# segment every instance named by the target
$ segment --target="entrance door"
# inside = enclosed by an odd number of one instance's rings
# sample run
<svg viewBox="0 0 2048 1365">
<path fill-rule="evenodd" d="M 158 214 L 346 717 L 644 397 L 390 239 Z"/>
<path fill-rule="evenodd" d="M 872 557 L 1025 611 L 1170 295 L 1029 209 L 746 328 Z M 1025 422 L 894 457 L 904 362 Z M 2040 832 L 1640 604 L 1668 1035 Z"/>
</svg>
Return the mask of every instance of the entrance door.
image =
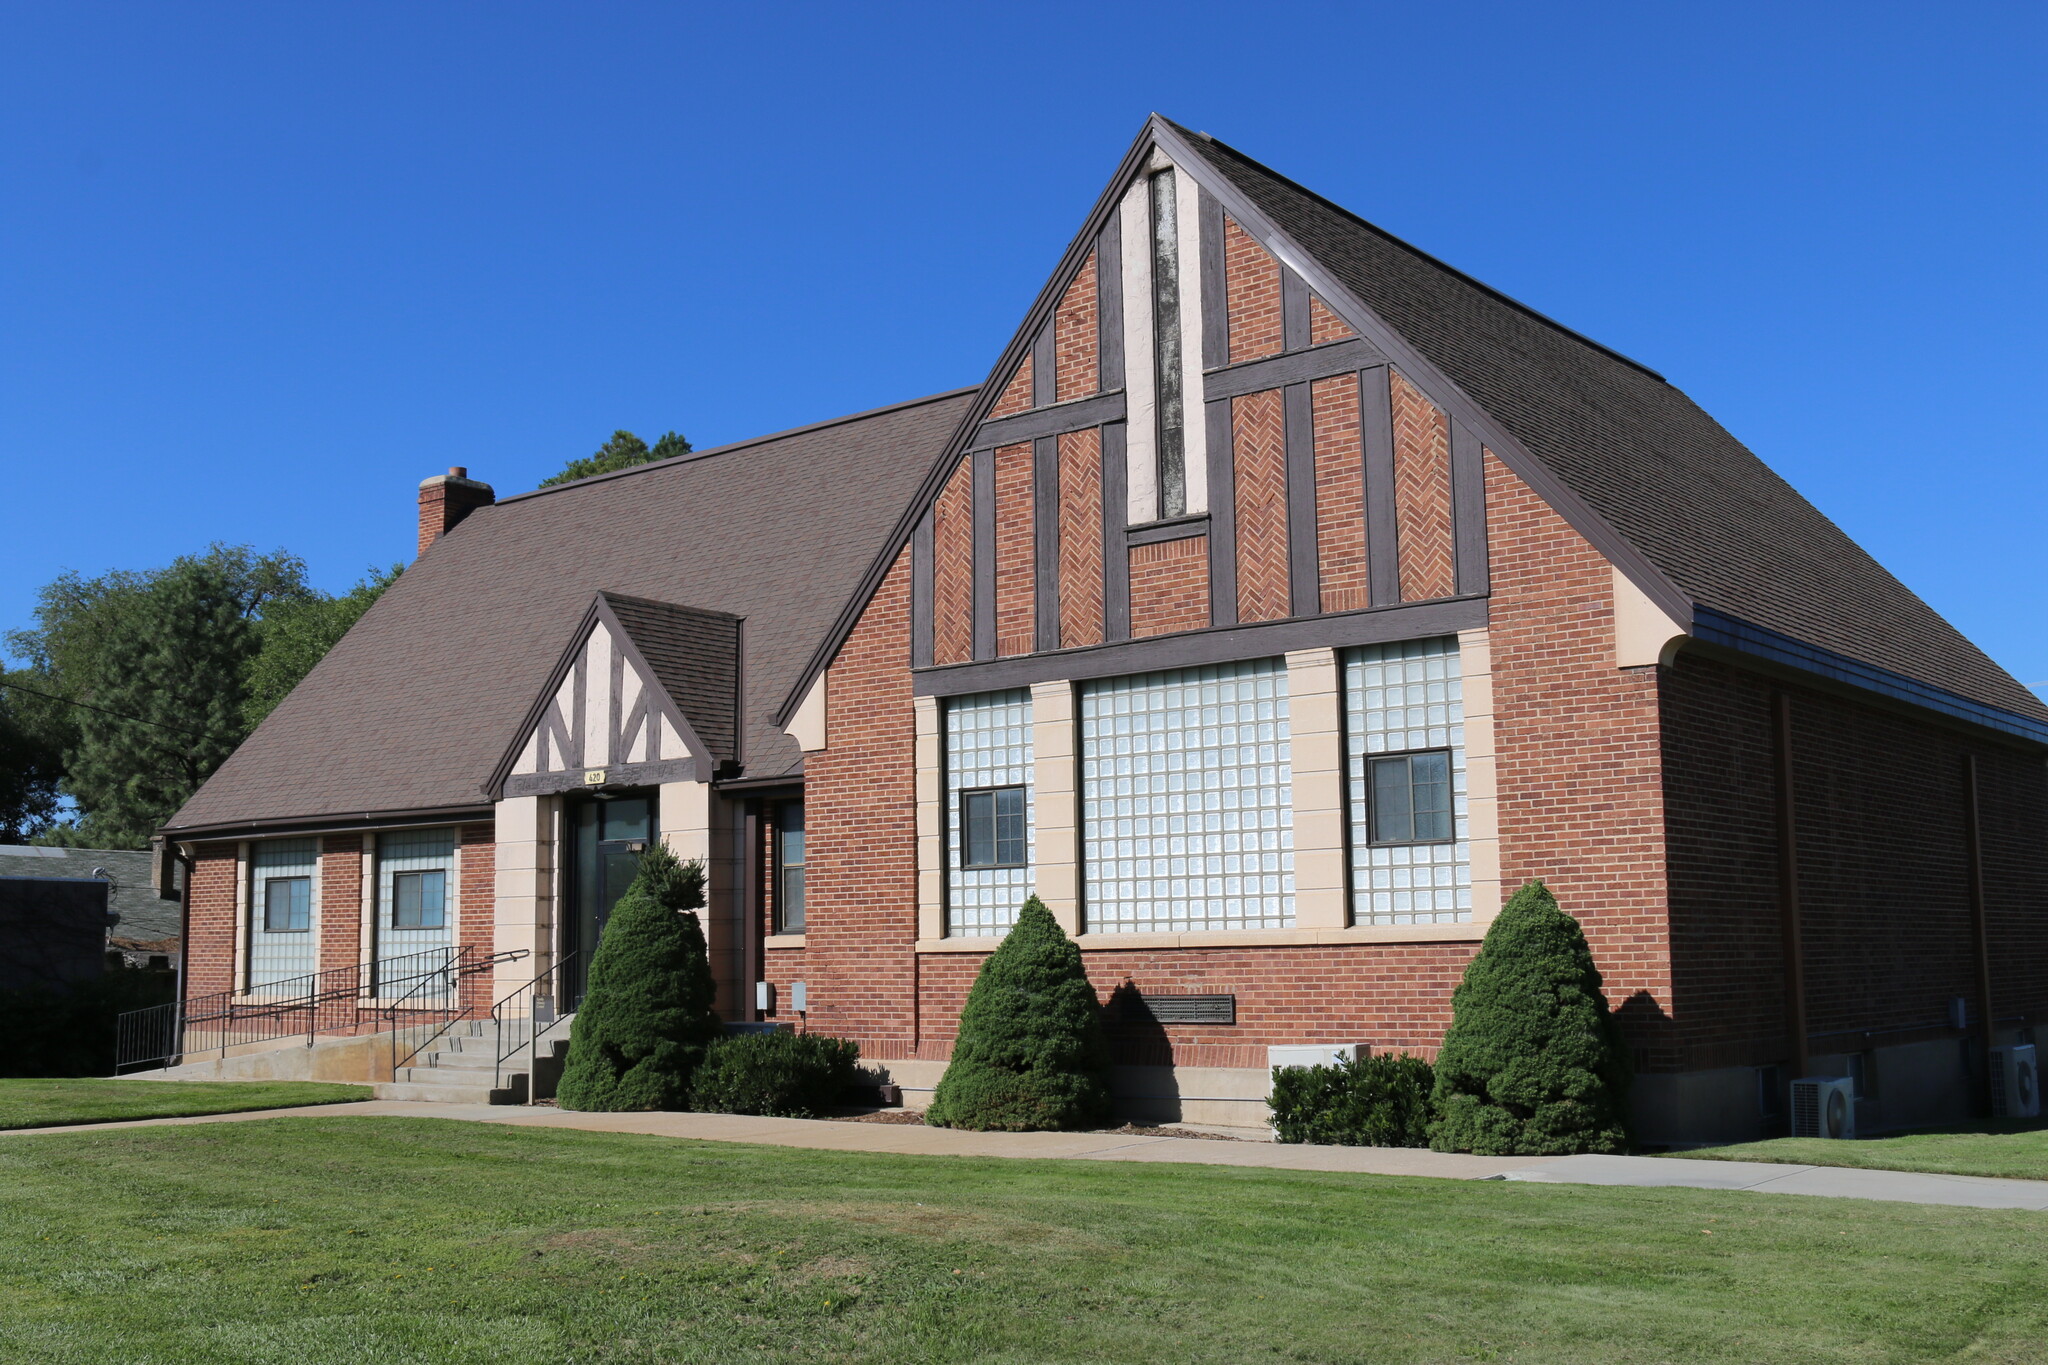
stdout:
<svg viewBox="0 0 2048 1365">
<path fill-rule="evenodd" d="M 579 1004 L 590 963 L 612 910 L 637 875 L 640 856 L 653 836 L 655 803 L 650 795 L 578 800 L 571 805 L 571 875 L 568 879 L 571 903 L 567 919 L 564 951 L 576 953 L 565 981 L 566 1008 L 573 1009 Z"/>
</svg>

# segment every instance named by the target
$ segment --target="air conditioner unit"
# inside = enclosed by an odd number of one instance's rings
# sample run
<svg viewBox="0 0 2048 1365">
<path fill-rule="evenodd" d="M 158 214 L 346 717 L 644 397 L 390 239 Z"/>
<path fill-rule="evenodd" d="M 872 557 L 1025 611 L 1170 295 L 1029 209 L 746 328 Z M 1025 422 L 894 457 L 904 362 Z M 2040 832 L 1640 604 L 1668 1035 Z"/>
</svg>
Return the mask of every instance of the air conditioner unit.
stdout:
<svg viewBox="0 0 2048 1365">
<path fill-rule="evenodd" d="M 1855 1102 L 1852 1079 L 1847 1077 L 1809 1077 L 1793 1080 L 1790 1088 L 1791 1110 L 1791 1136 L 1848 1139 L 1855 1138 Z"/>
<path fill-rule="evenodd" d="M 1347 1044 L 1285 1045 L 1268 1047 L 1268 1068 L 1323 1066 L 1332 1066 L 1366 1057 L 1370 1052 L 1370 1045 L 1362 1043 Z"/>
<path fill-rule="evenodd" d="M 2040 1111 L 2040 1095 L 2036 1048 L 2033 1043 L 1992 1049 L 1990 1073 L 1994 1116 L 2002 1118 L 2038 1118 Z"/>
</svg>

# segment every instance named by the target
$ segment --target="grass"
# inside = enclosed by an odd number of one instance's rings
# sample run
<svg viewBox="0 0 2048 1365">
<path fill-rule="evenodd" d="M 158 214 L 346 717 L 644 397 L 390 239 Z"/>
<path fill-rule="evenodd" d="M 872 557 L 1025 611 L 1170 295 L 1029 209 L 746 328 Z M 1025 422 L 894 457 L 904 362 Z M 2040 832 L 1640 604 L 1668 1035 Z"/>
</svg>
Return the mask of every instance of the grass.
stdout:
<svg viewBox="0 0 2048 1365">
<path fill-rule="evenodd" d="M 2033 1119 L 1851 1141 L 1805 1138 L 1785 1138 L 1708 1149 L 1674 1152 L 1667 1155 L 1717 1160 L 1779 1162 L 1992 1177 L 2011 1177 L 2048 1180 L 2048 1129 Z"/>
<path fill-rule="evenodd" d="M 2048 1234 L 2035 1214 L 1719 1192 L 1439 1181 L 1216 1167 L 915 1157 L 799 1150 L 445 1121 L 335 1117 L 0 1138 L 0 1359 L 67 1365 L 213 1364 L 784 1362 L 1551 1362 L 1800 1362 L 2037 1361 L 2048 1332 Z"/>
<path fill-rule="evenodd" d="M 86 1078 L 82 1079 L 0 1079 L 0 1130 L 211 1114 L 371 1099 L 370 1086 L 306 1082 L 164 1082 Z"/>
</svg>

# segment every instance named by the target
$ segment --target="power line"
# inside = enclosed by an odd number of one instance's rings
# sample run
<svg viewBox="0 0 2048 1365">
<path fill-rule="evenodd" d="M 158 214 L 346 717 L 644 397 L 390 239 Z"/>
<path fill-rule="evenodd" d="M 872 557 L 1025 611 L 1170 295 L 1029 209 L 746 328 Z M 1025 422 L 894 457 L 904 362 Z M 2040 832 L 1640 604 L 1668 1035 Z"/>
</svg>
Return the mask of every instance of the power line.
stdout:
<svg viewBox="0 0 2048 1365">
<path fill-rule="evenodd" d="M 78 707 L 120 719 L 164 729 L 193 738 L 210 740 L 212 736 L 102 707 L 30 688 L 18 683 L 0 680 L 0 688 L 9 688 L 66 705 Z"/>
</svg>

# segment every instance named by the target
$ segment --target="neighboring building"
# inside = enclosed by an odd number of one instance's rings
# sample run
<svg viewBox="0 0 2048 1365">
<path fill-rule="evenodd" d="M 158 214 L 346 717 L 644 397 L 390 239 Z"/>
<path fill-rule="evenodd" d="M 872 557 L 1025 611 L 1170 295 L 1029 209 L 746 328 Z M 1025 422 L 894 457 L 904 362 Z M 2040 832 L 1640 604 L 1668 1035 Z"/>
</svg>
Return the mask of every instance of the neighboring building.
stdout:
<svg viewBox="0 0 2048 1365">
<path fill-rule="evenodd" d="M 114 953 L 129 967 L 176 968 L 181 952 L 182 908 L 175 891 L 169 898 L 158 894 L 153 876 L 154 857 L 148 852 L 0 844 L 0 917 L 8 925 L 0 945 L 0 982 L 52 984 L 100 975 Z"/>
<path fill-rule="evenodd" d="M 561 954 L 588 953 L 642 843 L 658 836 L 710 868 L 709 942 L 728 1017 L 791 1019 L 853 1039 L 916 1098 L 937 1081 L 973 974 L 1033 889 L 1077 938 L 1112 1020 L 1123 1099 L 1140 1115 L 1259 1122 L 1270 1045 L 1355 1043 L 1432 1053 L 1458 980 L 1506 893 L 1539 876 L 1581 921 L 1636 1055 L 1638 1132 L 1649 1142 L 1741 1137 L 1768 1130 L 1800 1071 L 1861 1076 L 1869 1124 L 1927 1123 L 1969 1109 L 1988 1041 L 2026 1036 L 2048 1001 L 2047 709 L 1660 376 L 1464 276 L 1205 136 L 1151 120 L 982 386 L 502 500 L 459 470 L 421 486 L 420 559 L 167 826 L 191 861 L 189 991 L 217 992 L 441 946 L 531 953 L 498 971 L 501 995 Z"/>
</svg>

